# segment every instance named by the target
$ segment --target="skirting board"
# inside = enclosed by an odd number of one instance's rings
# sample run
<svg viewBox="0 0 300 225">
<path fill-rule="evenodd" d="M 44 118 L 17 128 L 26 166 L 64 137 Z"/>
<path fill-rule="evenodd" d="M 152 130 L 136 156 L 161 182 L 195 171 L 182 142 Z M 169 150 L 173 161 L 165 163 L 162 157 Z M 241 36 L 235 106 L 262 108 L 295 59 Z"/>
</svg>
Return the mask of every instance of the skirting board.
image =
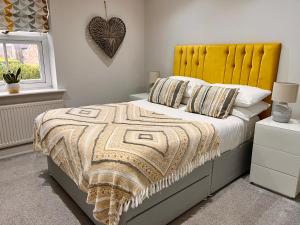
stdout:
<svg viewBox="0 0 300 225">
<path fill-rule="evenodd" d="M 251 154 L 252 146 L 251 142 L 246 142 L 237 148 L 228 152 L 224 153 L 221 157 L 209 162 L 198 168 L 175 184 L 152 196 L 135 209 L 128 209 L 130 210 L 122 215 L 120 225 L 140 225 L 147 224 L 164 225 L 170 222 L 195 205 L 205 198 L 210 194 L 223 187 L 248 171 L 250 167 Z M 62 187 L 76 203 L 96 225 L 104 225 L 95 220 L 92 214 L 93 206 L 86 203 L 86 194 L 79 190 L 75 183 L 48 157 L 48 170 L 50 174 Z"/>
<path fill-rule="evenodd" d="M 21 145 L 13 147 L 2 149 L 0 149 L 0 159 L 3 159 L 12 157 L 28 153 L 33 152 L 33 145 L 32 143 L 28 143 L 30 144 Z"/>
</svg>

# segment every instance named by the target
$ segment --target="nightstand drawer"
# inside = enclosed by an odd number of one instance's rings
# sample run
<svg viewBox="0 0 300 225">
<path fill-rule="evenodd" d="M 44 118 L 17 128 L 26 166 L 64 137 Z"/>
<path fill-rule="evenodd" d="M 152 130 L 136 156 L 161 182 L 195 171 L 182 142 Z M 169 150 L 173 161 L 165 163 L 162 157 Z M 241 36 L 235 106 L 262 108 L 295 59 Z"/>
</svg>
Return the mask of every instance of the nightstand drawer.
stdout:
<svg viewBox="0 0 300 225">
<path fill-rule="evenodd" d="M 255 144 L 254 145 L 253 147 L 252 162 L 258 165 L 282 172 L 293 176 L 298 177 L 299 173 L 300 163 L 300 156 L 296 156 L 279 150 L 275 150 L 267 147 Z"/>
<path fill-rule="evenodd" d="M 272 170 L 252 163 L 251 168 L 250 181 L 254 183 L 267 188 L 271 190 L 275 191 L 292 198 L 296 197 L 296 196 L 299 191 L 299 185 L 296 178 L 277 171 Z"/>
<path fill-rule="evenodd" d="M 258 123 L 257 122 L 255 130 L 254 143 L 272 148 L 278 149 L 292 154 L 295 155 L 300 156 L 300 132 L 297 132 L 285 129 L 280 128 L 276 128 L 269 126 L 262 125 Z"/>
</svg>

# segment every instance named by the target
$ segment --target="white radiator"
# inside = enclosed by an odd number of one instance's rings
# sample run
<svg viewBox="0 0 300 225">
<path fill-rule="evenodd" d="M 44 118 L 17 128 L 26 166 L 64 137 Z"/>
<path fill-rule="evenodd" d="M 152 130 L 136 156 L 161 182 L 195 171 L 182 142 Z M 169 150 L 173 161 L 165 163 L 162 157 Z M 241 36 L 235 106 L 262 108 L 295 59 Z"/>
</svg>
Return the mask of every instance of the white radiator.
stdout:
<svg viewBox="0 0 300 225">
<path fill-rule="evenodd" d="M 21 104 L 0 106 L 0 149 L 19 145 L 29 143 L 33 141 L 33 122 L 36 117 L 40 114 L 48 110 L 58 108 L 62 108 L 64 105 L 63 100 L 55 100 L 53 101 L 48 101 L 27 103 Z"/>
</svg>

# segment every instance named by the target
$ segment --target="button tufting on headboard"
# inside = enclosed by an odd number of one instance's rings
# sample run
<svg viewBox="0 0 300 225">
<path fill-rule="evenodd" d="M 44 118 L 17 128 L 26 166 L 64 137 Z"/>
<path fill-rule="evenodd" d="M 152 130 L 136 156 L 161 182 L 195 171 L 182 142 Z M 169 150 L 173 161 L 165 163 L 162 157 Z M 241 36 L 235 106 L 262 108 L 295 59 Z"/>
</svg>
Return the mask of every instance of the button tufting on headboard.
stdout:
<svg viewBox="0 0 300 225">
<path fill-rule="evenodd" d="M 203 79 L 212 83 L 231 83 L 249 85 L 271 90 L 276 79 L 281 48 L 281 43 L 258 43 L 256 44 L 231 44 L 209 45 L 196 45 L 176 46 L 174 60 L 174 67 L 173 69 L 174 75 L 189 76 Z"/>
</svg>

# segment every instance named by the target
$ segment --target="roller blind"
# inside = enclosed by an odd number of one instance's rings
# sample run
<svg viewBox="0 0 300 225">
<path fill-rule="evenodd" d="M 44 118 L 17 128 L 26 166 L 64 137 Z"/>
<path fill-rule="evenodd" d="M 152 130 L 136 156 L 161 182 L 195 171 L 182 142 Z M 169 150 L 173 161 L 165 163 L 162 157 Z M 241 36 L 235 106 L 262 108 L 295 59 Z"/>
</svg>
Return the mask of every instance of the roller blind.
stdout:
<svg viewBox="0 0 300 225">
<path fill-rule="evenodd" d="M 47 0 L 0 0 L 0 30 L 12 32 L 15 31 L 40 32 L 48 32 L 49 29 L 48 18 L 49 13 L 48 8 Z"/>
</svg>

